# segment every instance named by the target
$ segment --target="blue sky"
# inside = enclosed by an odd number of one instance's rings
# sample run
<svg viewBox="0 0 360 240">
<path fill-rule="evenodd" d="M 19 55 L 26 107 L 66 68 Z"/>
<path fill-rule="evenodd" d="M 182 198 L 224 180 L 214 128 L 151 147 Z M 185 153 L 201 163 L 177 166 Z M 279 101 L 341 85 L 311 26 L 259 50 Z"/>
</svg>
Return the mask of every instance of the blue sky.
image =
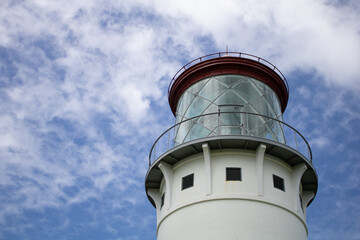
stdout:
<svg viewBox="0 0 360 240">
<path fill-rule="evenodd" d="M 149 151 L 154 141 L 174 120 L 167 102 L 167 88 L 170 80 L 180 67 L 197 57 L 226 49 L 254 54 L 270 61 L 281 70 L 289 82 L 291 96 L 283 119 L 302 133 L 312 146 L 314 164 L 319 176 L 319 193 L 309 208 L 307 217 L 310 240 L 360 240 L 360 26 L 360 1 L 321 0 L 265 1 L 242 0 L 154 1 L 40 1 L 1 0 L 0 8 L 0 240 L 30 239 L 142 239 L 156 239 L 155 211 L 145 196 L 144 183 Z"/>
</svg>

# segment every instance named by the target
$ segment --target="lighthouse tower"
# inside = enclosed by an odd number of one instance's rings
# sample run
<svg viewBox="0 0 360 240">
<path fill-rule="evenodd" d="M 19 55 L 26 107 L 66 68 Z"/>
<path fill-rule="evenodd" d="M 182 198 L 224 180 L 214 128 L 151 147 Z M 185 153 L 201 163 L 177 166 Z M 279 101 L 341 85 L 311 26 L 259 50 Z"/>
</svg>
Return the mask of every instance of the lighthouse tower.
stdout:
<svg viewBox="0 0 360 240">
<path fill-rule="evenodd" d="M 168 95 L 170 107 L 176 118 L 176 124 L 161 134 L 152 147 L 149 158 L 149 166 L 145 181 L 146 194 L 157 213 L 157 240 L 233 240 L 237 239 L 260 240 L 307 240 L 306 210 L 317 192 L 317 175 L 312 163 L 311 149 L 305 138 L 294 128 L 282 120 L 282 114 L 287 106 L 289 91 L 286 80 L 280 71 L 266 60 L 249 54 L 233 52 L 227 52 L 208 55 L 192 61 L 180 69 L 170 83 Z"/>
</svg>

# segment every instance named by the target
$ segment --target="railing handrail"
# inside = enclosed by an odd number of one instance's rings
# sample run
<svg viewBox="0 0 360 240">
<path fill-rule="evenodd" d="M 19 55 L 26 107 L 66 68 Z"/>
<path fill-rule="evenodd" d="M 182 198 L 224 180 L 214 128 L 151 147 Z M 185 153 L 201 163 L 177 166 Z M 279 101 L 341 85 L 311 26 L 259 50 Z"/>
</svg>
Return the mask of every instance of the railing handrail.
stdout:
<svg viewBox="0 0 360 240">
<path fill-rule="evenodd" d="M 214 53 L 202 56 L 191 61 L 186 64 L 177 71 L 174 76 L 170 82 L 168 89 L 168 94 L 169 96 L 170 92 L 172 86 L 179 75 L 190 67 L 205 60 L 207 60 L 223 56 L 229 56 L 241 58 L 244 58 L 252 60 L 252 59 L 256 60 L 261 63 L 266 63 L 267 66 L 272 68 L 272 70 L 276 72 L 280 77 L 284 83 L 286 87 L 287 92 L 289 92 L 289 88 L 288 83 L 285 77 L 282 73 L 276 66 L 269 62 L 269 61 L 257 56 L 251 54 L 239 52 L 216 52 L 218 53 Z"/>
<path fill-rule="evenodd" d="M 285 125 L 291 129 L 296 133 L 303 139 L 307 146 L 309 153 L 309 159 L 312 164 L 312 152 L 309 144 L 303 135 L 298 131 L 290 125 L 286 123 L 275 118 L 256 113 L 245 112 L 237 111 L 225 111 L 223 112 L 215 112 L 198 115 L 187 119 L 175 124 L 174 125 L 170 127 L 159 136 L 154 143 L 150 151 L 149 156 L 149 166 L 151 166 L 152 165 L 151 160 L 152 153 L 156 145 L 163 136 L 171 130 L 178 126 L 179 125 L 191 120 L 205 116 L 212 115 L 217 115 L 233 113 L 242 114 L 246 114 L 258 116 L 273 120 Z M 233 136 L 239 135 L 243 135 L 248 136 L 244 134 L 228 134 L 231 135 L 235 135 Z M 285 143 L 285 145 L 286 145 L 292 148 L 292 147 Z M 172 148 L 168 148 L 167 151 L 171 149 Z M 299 152 L 296 148 L 295 150 Z M 221 135 L 216 135 L 219 136 L 223 136 Z M 264 137 L 260 137 L 258 138 L 262 138 Z M 181 143 L 184 144 L 185 142 Z M 181 145 L 180 143 L 178 146 Z M 191 141 L 186 141 L 189 142 Z"/>
</svg>

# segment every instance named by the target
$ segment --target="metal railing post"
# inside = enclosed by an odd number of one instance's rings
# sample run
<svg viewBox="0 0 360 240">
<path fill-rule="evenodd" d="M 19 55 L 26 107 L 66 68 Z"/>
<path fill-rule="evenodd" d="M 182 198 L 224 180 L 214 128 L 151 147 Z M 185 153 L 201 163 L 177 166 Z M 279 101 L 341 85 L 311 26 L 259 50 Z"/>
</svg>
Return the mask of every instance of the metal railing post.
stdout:
<svg viewBox="0 0 360 240">
<path fill-rule="evenodd" d="M 298 150 L 298 145 L 296 136 L 296 132 L 294 131 L 293 131 L 294 132 L 294 136 L 296 147 L 297 152 Z"/>
<path fill-rule="evenodd" d="M 222 135 L 221 134 L 220 125 L 220 108 L 218 111 L 218 136 Z"/>
<path fill-rule="evenodd" d="M 169 149 L 170 136 L 171 134 L 170 135 L 171 131 L 170 130 L 168 133 L 167 149 L 168 151 Z"/>
<path fill-rule="evenodd" d="M 157 142 L 154 146 L 153 153 L 154 158 L 153 159 L 153 163 L 155 161 L 156 157 L 156 150 Z"/>
</svg>

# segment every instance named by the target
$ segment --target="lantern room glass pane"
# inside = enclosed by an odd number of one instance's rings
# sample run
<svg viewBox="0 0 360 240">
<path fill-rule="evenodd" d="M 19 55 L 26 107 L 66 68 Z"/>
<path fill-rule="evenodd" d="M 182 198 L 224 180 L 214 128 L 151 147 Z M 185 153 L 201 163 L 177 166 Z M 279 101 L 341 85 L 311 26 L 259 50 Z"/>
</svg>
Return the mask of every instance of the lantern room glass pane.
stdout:
<svg viewBox="0 0 360 240">
<path fill-rule="evenodd" d="M 282 116 L 279 99 L 272 89 L 262 82 L 251 77 L 238 75 L 221 75 L 205 78 L 188 87 L 180 98 L 177 107 L 176 123 L 186 119 L 209 113 L 216 113 L 206 116 L 202 116 L 183 123 L 179 125 L 175 134 L 175 140 L 178 144 L 188 141 L 207 136 L 212 136 L 217 134 L 236 135 L 249 135 L 267 138 L 281 142 L 285 142 L 284 135 L 281 124 L 271 118 L 282 120 Z M 241 110 L 228 110 L 235 112 L 223 114 L 224 110 L 224 105 L 234 105 L 241 106 Z"/>
<path fill-rule="evenodd" d="M 218 123 L 218 117 L 217 119 L 216 115 L 206 115 L 198 118 L 197 122 L 201 124 L 203 126 L 207 128 L 212 131 L 217 127 Z"/>
<path fill-rule="evenodd" d="M 210 113 L 214 113 L 218 112 L 218 106 L 213 103 L 212 104 L 211 103 L 203 113 L 204 114 Z"/>
<path fill-rule="evenodd" d="M 239 126 L 221 126 L 221 131 L 220 135 L 241 135 L 241 127 Z"/>
<path fill-rule="evenodd" d="M 225 84 L 229 87 L 233 87 L 231 86 L 238 84 L 242 79 L 246 80 L 246 77 L 238 75 L 225 75 L 217 77 L 218 80 Z"/>
<path fill-rule="evenodd" d="M 206 137 L 210 134 L 211 131 L 202 125 L 197 123 L 195 123 L 191 129 L 186 137 L 185 142 L 186 142 L 197 139 L 201 138 Z"/>
<path fill-rule="evenodd" d="M 191 120 L 186 120 L 182 122 L 181 122 L 175 130 L 175 133 L 176 131 L 174 142 L 175 140 L 176 145 L 179 144 L 183 143 L 185 138 L 187 135 L 193 124 L 193 121 Z"/>
<path fill-rule="evenodd" d="M 217 80 L 216 78 L 210 78 L 210 79 L 206 84 L 201 90 L 199 93 L 199 96 L 203 96 L 202 97 L 211 101 L 212 101 L 219 96 L 227 89 L 226 85 L 225 85 Z"/>
<path fill-rule="evenodd" d="M 195 83 L 186 91 L 192 92 L 190 93 L 196 94 L 201 90 L 206 83 L 208 81 L 200 81 Z"/>
<path fill-rule="evenodd" d="M 250 101 L 262 95 L 262 94 L 258 88 L 256 87 L 255 86 L 250 79 L 242 79 L 238 84 L 233 87 L 233 89 L 239 93 L 246 101 Z"/>
<path fill-rule="evenodd" d="M 215 104 L 218 105 L 225 105 L 229 104 L 234 105 L 242 105 L 246 103 L 240 96 L 240 95 L 236 93 L 236 92 L 231 89 L 230 89 L 227 91 L 218 98 L 215 100 Z"/>
<path fill-rule="evenodd" d="M 177 111 L 179 114 L 184 115 L 184 113 L 195 97 L 196 96 L 188 91 L 186 91 L 181 97 L 178 104 Z"/>
<path fill-rule="evenodd" d="M 184 115 L 189 118 L 197 116 L 202 114 L 205 109 L 211 104 L 211 102 L 207 100 L 200 97 L 196 97 L 192 102 L 188 108 L 185 114 Z"/>
<path fill-rule="evenodd" d="M 255 110 L 263 115 L 264 115 L 275 118 L 276 116 L 274 112 L 271 108 L 267 100 L 263 95 L 262 97 L 261 97 L 257 99 L 252 102 L 251 103 L 251 104 Z"/>
</svg>

